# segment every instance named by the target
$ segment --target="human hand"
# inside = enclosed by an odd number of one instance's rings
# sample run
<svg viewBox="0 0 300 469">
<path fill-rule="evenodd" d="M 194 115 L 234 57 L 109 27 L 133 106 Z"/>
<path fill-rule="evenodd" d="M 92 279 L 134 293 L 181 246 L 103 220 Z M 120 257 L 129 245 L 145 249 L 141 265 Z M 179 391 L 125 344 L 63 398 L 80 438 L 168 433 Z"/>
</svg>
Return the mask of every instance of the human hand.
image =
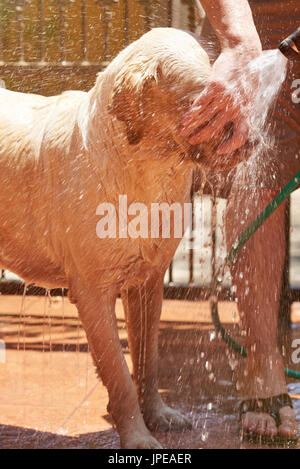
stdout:
<svg viewBox="0 0 300 469">
<path fill-rule="evenodd" d="M 214 64 L 210 77 L 204 90 L 193 104 L 191 109 L 183 118 L 181 130 L 181 135 L 188 137 L 190 144 L 195 145 L 209 140 L 220 133 L 229 122 L 233 123 L 233 132 L 229 139 L 220 144 L 217 150 L 218 155 L 230 153 L 241 147 L 247 140 L 250 128 L 250 121 L 254 105 L 259 78 L 256 70 L 249 67 L 251 60 L 260 55 L 260 49 L 248 50 L 240 45 L 238 47 L 224 49 Z"/>
</svg>

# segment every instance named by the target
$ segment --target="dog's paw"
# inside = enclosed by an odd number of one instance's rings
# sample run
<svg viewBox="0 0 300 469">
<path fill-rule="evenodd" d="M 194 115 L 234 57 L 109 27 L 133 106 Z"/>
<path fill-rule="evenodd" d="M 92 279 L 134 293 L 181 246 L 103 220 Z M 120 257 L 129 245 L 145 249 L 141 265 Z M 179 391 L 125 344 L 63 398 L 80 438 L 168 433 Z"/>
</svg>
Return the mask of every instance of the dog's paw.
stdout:
<svg viewBox="0 0 300 469">
<path fill-rule="evenodd" d="M 177 431 L 188 430 L 192 429 L 192 425 L 190 421 L 183 415 L 177 411 L 165 405 L 161 405 L 159 409 L 153 409 L 149 412 L 145 412 L 143 416 L 146 424 L 148 428 L 152 431 L 165 431 L 163 432 L 172 431 Z"/>
<path fill-rule="evenodd" d="M 159 442 L 153 437 L 150 434 L 145 436 L 131 434 L 121 437 L 121 448 L 124 449 L 163 449 L 163 448 Z"/>
</svg>

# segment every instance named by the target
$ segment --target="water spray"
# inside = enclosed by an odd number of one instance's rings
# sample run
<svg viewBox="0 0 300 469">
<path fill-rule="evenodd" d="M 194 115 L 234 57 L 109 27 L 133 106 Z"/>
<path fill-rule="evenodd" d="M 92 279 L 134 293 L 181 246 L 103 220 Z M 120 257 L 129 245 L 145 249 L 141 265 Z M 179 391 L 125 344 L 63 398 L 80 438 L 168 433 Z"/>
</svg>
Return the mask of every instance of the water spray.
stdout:
<svg viewBox="0 0 300 469">
<path fill-rule="evenodd" d="M 210 300 L 210 304 L 212 320 L 216 331 L 231 349 L 243 357 L 247 357 L 247 352 L 245 348 L 231 338 L 231 337 L 221 324 L 218 312 L 218 299 L 217 295 L 224 277 L 225 269 L 229 267 L 236 259 L 239 252 L 244 245 L 264 222 L 290 195 L 290 194 L 300 186 L 300 170 L 294 177 L 273 200 L 242 233 L 234 243 L 231 248 L 223 263 L 215 275 L 212 284 L 212 288 Z M 280 43 L 279 49 L 288 59 L 293 61 L 300 60 L 300 26 L 297 30 Z M 300 372 L 285 368 L 285 373 L 288 377 L 300 380 Z"/>
</svg>

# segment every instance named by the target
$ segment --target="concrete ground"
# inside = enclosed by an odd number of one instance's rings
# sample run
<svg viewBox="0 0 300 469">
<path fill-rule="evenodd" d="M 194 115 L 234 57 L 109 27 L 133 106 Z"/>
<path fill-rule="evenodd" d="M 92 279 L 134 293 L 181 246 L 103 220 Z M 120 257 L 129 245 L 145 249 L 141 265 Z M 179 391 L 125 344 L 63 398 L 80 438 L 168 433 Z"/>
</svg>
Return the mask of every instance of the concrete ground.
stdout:
<svg viewBox="0 0 300 469">
<path fill-rule="evenodd" d="M 88 349 L 85 334 L 80 325 L 75 308 L 65 299 L 58 297 L 52 299 L 26 296 L 24 301 L 18 296 L 0 296 L 0 346 L 0 375 L 1 389 L 0 412 L 0 448 L 119 448 L 119 439 L 106 409 L 107 401 L 107 391 L 97 379 Z M 243 359 L 234 356 L 215 335 L 211 322 L 207 302 L 196 302 L 168 300 L 164 302 L 160 333 L 159 387 L 165 401 L 188 415 L 193 423 L 193 430 L 181 433 L 155 434 L 165 448 L 239 448 L 258 447 L 241 441 L 237 413 L 239 400 L 235 385 L 237 371 Z M 235 303 L 225 302 L 220 304 L 221 320 L 240 342 L 238 312 Z M 122 305 L 118 302 L 117 313 L 120 338 L 127 362 L 131 369 Z M 300 430 L 300 383 L 289 381 L 289 390 L 293 398 Z M 294 304 L 292 314 L 293 323 L 291 339 L 300 337 L 300 304 Z M 299 371 L 300 365 L 290 364 L 291 351 L 287 350 L 287 364 Z"/>
</svg>

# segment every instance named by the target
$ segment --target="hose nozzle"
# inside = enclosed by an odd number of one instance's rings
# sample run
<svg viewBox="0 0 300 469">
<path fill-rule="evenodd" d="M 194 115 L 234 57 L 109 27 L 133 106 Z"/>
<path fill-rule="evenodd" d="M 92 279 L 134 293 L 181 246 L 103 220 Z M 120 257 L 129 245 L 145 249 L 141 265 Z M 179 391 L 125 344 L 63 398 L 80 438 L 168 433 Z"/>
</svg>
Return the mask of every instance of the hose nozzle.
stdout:
<svg viewBox="0 0 300 469">
<path fill-rule="evenodd" d="M 293 60 L 300 60 L 300 26 L 298 29 L 280 43 L 279 48 L 279 49 L 288 59 Z"/>
</svg>

